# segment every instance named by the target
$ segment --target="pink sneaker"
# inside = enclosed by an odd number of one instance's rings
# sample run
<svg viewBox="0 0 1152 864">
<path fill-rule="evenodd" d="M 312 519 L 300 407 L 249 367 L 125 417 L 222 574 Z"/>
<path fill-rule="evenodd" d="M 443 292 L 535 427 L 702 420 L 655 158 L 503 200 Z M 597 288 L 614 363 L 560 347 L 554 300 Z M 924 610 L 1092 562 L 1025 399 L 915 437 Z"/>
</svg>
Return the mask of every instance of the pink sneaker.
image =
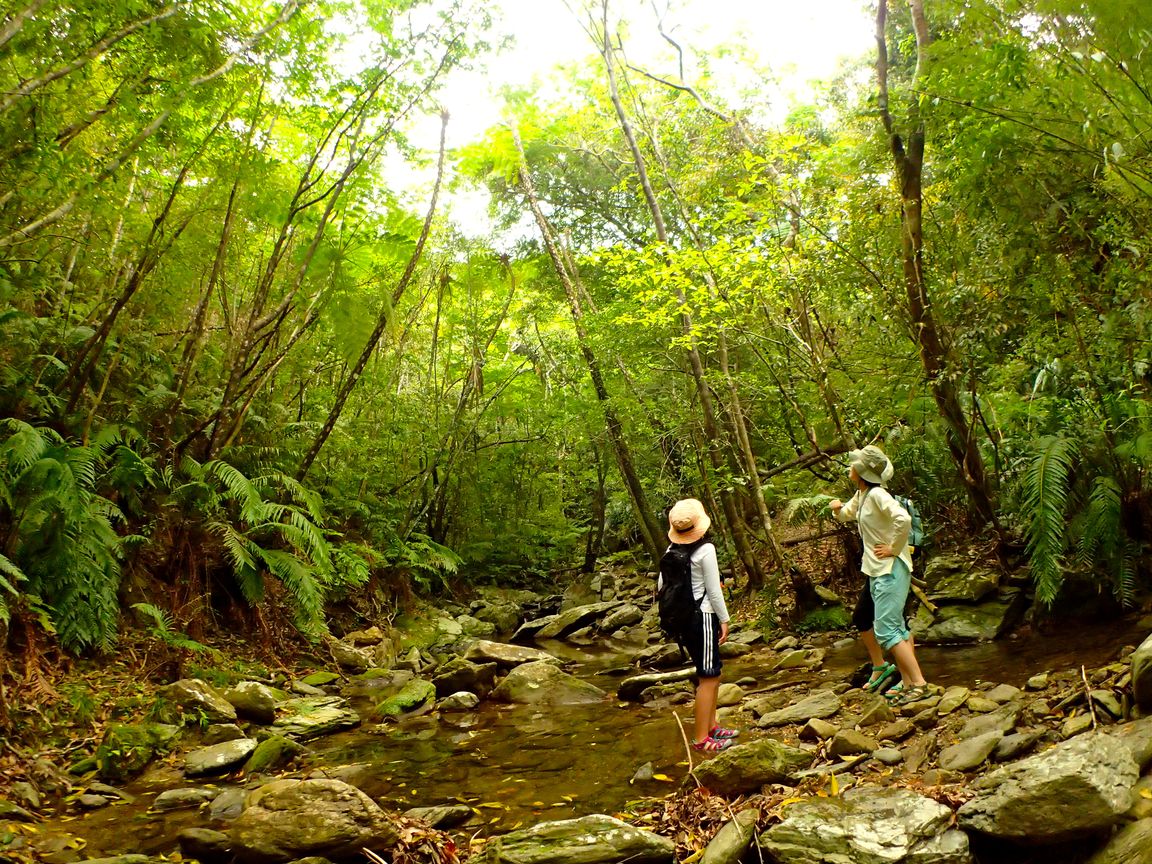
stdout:
<svg viewBox="0 0 1152 864">
<path fill-rule="evenodd" d="M 712 728 L 709 734 L 709 738 L 722 741 L 736 738 L 740 735 L 740 731 L 736 729 L 728 729 L 717 726 Z"/>
</svg>

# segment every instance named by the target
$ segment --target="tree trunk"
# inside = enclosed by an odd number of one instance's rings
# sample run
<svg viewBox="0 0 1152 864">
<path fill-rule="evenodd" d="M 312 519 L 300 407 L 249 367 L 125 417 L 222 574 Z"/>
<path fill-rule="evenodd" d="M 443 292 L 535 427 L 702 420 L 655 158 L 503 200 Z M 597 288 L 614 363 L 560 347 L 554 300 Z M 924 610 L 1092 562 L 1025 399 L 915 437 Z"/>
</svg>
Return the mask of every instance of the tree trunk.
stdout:
<svg viewBox="0 0 1152 864">
<path fill-rule="evenodd" d="M 974 511 L 984 524 L 991 524 L 999 535 L 1001 530 L 991 497 L 975 426 L 965 415 L 955 380 L 952 376 L 950 351 L 936 322 L 925 277 L 923 247 L 923 166 L 926 134 L 917 96 L 911 97 L 909 112 L 911 131 L 906 138 L 897 130 L 889 109 L 887 42 L 886 38 L 887 0 L 879 0 L 876 22 L 878 104 L 900 184 L 902 268 L 909 314 L 922 365 L 940 414 L 946 425 L 948 448 L 957 465 Z M 914 92 L 926 71 L 929 36 L 922 0 L 909 0 L 917 48 L 917 62 L 913 85 Z"/>
</svg>

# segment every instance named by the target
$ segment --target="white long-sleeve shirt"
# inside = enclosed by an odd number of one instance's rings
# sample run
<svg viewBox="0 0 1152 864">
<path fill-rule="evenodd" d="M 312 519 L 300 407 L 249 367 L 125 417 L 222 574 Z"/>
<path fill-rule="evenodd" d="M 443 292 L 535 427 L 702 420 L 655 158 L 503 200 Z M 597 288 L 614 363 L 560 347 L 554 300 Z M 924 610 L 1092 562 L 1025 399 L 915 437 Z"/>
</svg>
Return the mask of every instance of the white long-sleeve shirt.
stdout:
<svg viewBox="0 0 1152 864">
<path fill-rule="evenodd" d="M 693 597 L 699 604 L 700 610 L 705 613 L 715 613 L 721 623 L 728 622 L 730 618 L 723 595 L 723 591 L 715 548 L 712 543 L 704 543 L 693 552 L 691 559 L 691 573 Z M 662 585 L 662 573 L 657 580 L 657 591 Z"/>
<path fill-rule="evenodd" d="M 912 572 L 911 548 L 907 544 L 911 529 L 911 517 L 886 489 L 877 485 L 866 492 L 859 490 L 834 516 L 840 522 L 857 521 L 864 549 L 860 569 L 870 577 L 891 574 L 895 558 L 899 557 Z M 873 552 L 876 544 L 891 545 L 894 557 L 880 558 Z"/>
</svg>

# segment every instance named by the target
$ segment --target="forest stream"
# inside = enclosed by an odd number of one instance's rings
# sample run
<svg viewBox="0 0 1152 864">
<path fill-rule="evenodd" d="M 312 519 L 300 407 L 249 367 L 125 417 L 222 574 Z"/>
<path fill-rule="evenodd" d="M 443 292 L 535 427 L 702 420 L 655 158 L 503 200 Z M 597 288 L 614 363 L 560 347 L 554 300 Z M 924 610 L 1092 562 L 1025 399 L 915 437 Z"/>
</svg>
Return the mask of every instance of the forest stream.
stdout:
<svg viewBox="0 0 1152 864">
<path fill-rule="evenodd" d="M 669 793 L 685 774 L 684 745 L 673 715 L 690 720 L 691 705 L 640 705 L 615 701 L 550 709 L 537 706 L 484 703 L 473 713 L 416 716 L 388 726 L 360 728 L 313 741 L 309 761 L 313 776 L 356 777 L 355 784 L 386 806 L 402 810 L 415 806 L 464 803 L 477 815 L 461 830 L 467 835 L 501 833 L 526 825 L 595 813 L 615 813 L 633 799 Z M 1131 626 L 1094 625 L 1077 626 L 1073 634 L 1029 635 L 985 644 L 923 647 L 917 651 L 934 684 L 971 686 L 983 679 L 1020 686 L 1036 672 L 1097 666 L 1114 659 L 1120 647 L 1139 643 L 1146 633 Z M 166 766 L 153 770 L 122 790 L 134 799 L 79 817 L 49 820 L 41 829 L 47 836 L 56 832 L 85 838 L 84 858 L 127 853 L 162 854 L 171 850 L 180 831 L 203 823 L 204 815 L 192 809 L 158 813 L 148 810 L 154 797 L 164 790 L 188 785 L 174 768 Z M 609 650 L 582 649 L 563 642 L 546 642 L 539 646 L 566 660 L 572 673 L 613 694 L 622 676 L 635 673 L 626 655 Z M 725 679 L 742 682 L 750 694 L 790 673 L 766 672 L 766 648 L 725 663 Z M 866 658 L 860 644 L 827 644 L 823 680 L 847 680 Z M 365 716 L 371 707 L 371 691 L 363 691 L 351 701 Z M 650 762 L 656 779 L 629 783 L 636 770 Z M 813 643 L 832 642 L 823 636 Z"/>
</svg>

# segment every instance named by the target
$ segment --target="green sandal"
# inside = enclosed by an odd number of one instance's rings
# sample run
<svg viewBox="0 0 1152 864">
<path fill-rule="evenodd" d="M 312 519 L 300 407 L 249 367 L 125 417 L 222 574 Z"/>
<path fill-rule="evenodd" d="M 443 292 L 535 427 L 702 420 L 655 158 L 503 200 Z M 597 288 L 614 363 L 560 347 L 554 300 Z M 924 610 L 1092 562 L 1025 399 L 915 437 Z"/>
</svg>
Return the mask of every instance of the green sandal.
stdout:
<svg viewBox="0 0 1152 864">
<path fill-rule="evenodd" d="M 897 668 L 894 663 L 886 662 L 879 666 L 871 666 L 872 674 L 868 681 L 863 685 L 863 689 L 874 693 L 879 692 L 883 689 L 885 683 L 897 672 Z"/>
<path fill-rule="evenodd" d="M 894 703 L 896 705 L 905 705 L 914 703 L 928 698 L 934 694 L 929 684 L 926 683 L 921 685 L 917 685 L 907 688 L 902 691 L 902 695 L 897 698 Z"/>
<path fill-rule="evenodd" d="M 883 694 L 890 704 L 899 704 L 901 698 L 905 692 L 905 688 L 903 682 L 899 682 L 889 689 Z"/>
</svg>

